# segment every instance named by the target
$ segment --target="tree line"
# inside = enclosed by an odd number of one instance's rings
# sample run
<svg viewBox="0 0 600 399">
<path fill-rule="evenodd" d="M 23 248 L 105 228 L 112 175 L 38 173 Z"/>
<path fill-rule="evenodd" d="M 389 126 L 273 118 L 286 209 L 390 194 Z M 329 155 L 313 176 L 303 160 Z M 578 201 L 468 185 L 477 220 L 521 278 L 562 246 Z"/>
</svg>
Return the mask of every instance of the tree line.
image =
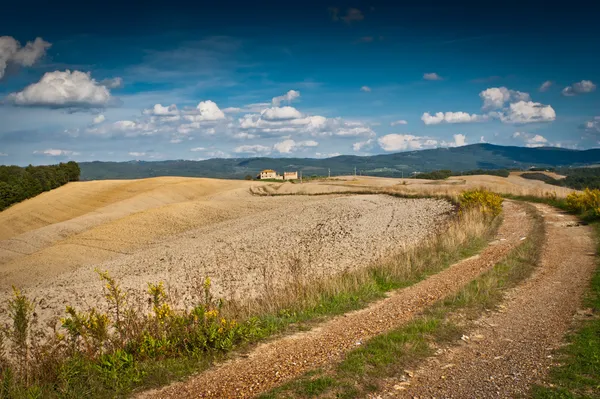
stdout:
<svg viewBox="0 0 600 399">
<path fill-rule="evenodd" d="M 56 165 L 34 166 L 30 165 L 26 167 L 0 165 L 0 211 L 5 209 L 13 204 L 35 196 L 43 192 L 48 191 L 61 186 L 71 181 L 78 181 L 80 177 L 80 167 L 75 161 Z"/>
</svg>

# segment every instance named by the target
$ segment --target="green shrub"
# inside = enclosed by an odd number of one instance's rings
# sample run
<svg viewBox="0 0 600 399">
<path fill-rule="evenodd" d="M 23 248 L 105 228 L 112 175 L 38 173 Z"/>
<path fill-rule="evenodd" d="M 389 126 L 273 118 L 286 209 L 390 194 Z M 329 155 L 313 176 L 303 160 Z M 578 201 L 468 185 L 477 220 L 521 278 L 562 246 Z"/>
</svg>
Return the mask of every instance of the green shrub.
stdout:
<svg viewBox="0 0 600 399">
<path fill-rule="evenodd" d="M 459 198 L 460 210 L 464 211 L 472 209 L 476 209 L 492 217 L 499 215 L 502 210 L 502 204 L 503 200 L 501 196 L 495 193 L 482 189 L 464 191 Z"/>
</svg>

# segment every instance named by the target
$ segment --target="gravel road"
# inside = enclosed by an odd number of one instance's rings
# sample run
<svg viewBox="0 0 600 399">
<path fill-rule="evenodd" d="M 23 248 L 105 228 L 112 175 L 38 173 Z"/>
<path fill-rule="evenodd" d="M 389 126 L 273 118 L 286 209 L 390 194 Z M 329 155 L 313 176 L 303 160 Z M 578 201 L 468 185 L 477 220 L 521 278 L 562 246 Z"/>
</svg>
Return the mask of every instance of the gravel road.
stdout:
<svg viewBox="0 0 600 399">
<path fill-rule="evenodd" d="M 428 360 L 414 375 L 407 390 L 399 391 L 392 388 L 373 397 L 379 398 L 503 398 L 526 397 L 531 385 L 543 383 L 549 368 L 554 362 L 553 351 L 560 347 L 581 302 L 581 298 L 595 267 L 595 251 L 593 234 L 589 226 L 580 225 L 575 217 L 563 214 L 550 206 L 535 204 L 545 218 L 547 235 L 540 267 L 526 282 L 509 292 L 507 299 L 500 307 L 500 311 L 481 318 L 474 329 L 466 334 L 470 339 L 444 351 L 439 355 Z"/>
</svg>

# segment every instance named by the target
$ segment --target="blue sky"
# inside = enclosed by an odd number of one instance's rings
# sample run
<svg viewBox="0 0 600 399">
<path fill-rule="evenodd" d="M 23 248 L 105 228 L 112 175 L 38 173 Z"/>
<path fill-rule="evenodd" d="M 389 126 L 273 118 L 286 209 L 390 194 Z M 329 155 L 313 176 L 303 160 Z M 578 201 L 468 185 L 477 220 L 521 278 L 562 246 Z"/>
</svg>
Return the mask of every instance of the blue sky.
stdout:
<svg viewBox="0 0 600 399">
<path fill-rule="evenodd" d="M 399 5 L 382 1 L 360 2 L 222 2 L 218 5 L 147 1 L 140 5 L 105 2 L 91 5 L 65 2 L 59 7 L 45 2 L 17 6 L 0 17 L 0 163 L 25 165 L 64 161 L 198 159 L 217 157 L 277 156 L 324 157 L 339 154 L 365 155 L 487 142 L 504 145 L 553 146 L 582 149 L 597 147 L 600 134 L 600 68 L 600 28 L 592 17 L 597 10 L 571 2 L 561 8 L 523 2 L 479 6 L 430 2 Z"/>
</svg>

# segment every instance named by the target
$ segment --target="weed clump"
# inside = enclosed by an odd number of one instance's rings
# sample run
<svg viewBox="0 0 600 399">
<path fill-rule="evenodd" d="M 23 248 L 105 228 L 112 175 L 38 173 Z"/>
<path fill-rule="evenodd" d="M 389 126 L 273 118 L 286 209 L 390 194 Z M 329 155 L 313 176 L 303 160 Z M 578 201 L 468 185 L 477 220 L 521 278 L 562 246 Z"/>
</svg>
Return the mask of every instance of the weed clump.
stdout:
<svg viewBox="0 0 600 399">
<path fill-rule="evenodd" d="M 499 194 L 483 189 L 477 189 L 465 191 L 459 196 L 459 204 L 461 212 L 473 209 L 479 210 L 485 215 L 493 217 L 498 216 L 501 212 L 503 199 Z"/>
<path fill-rule="evenodd" d="M 9 315 L 13 323 L 0 330 L 0 398 L 25 397 L 72 397 L 80 395 L 82 387 L 93 383 L 97 395 L 111 397 L 118 396 L 128 391 L 145 377 L 144 369 L 139 363 L 182 357 L 201 359 L 209 354 L 227 351 L 255 334 L 255 322 L 238 323 L 235 319 L 227 317 L 221 310 L 222 302 L 212 297 L 210 279 L 206 278 L 203 284 L 203 296 L 190 310 L 176 311 L 172 309 L 162 282 L 148 285 L 150 312 L 146 313 L 131 304 L 126 292 L 113 277 L 106 272 L 97 271 L 104 285 L 107 313 L 92 307 L 89 311 L 80 311 L 70 306 L 66 306 L 66 316 L 60 320 L 62 331 L 49 336 L 36 328 L 34 304 L 16 288 L 8 305 Z"/>
</svg>

